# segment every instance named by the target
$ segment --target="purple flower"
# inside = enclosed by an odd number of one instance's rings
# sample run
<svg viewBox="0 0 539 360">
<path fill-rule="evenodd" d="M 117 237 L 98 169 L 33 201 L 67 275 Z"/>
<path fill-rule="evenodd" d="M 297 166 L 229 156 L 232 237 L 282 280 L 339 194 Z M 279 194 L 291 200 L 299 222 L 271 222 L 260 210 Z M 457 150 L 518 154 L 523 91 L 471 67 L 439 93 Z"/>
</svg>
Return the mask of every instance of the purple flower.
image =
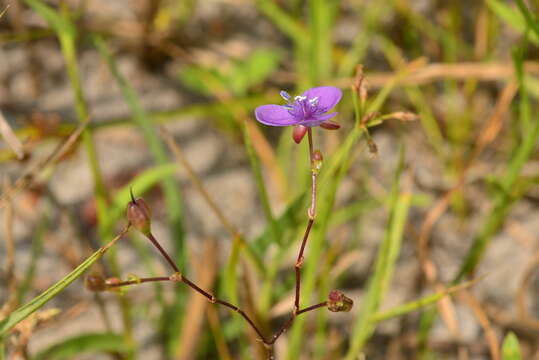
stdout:
<svg viewBox="0 0 539 360">
<path fill-rule="evenodd" d="M 305 127 L 321 126 L 327 129 L 335 129 L 339 127 L 337 124 L 328 120 L 336 115 L 336 112 L 331 113 L 327 113 L 341 100 L 342 94 L 341 90 L 335 87 L 327 86 L 312 88 L 306 91 L 301 95 L 293 98 L 285 91 L 281 91 L 281 96 L 287 101 L 287 105 L 264 105 L 256 108 L 255 115 L 258 121 L 266 125 L 275 126 L 280 126 L 299 125 Z"/>
</svg>

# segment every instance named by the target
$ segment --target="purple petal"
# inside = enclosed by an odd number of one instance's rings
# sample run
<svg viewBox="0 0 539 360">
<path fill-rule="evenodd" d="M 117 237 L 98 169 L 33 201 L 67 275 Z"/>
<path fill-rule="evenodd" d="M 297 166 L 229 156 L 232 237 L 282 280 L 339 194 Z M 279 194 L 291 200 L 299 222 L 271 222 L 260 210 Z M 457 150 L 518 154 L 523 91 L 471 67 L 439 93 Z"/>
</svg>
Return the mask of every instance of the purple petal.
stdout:
<svg viewBox="0 0 539 360">
<path fill-rule="evenodd" d="M 297 124 L 297 122 L 292 116 L 289 112 L 284 106 L 276 105 L 262 105 L 264 106 L 257 107 L 255 111 L 255 115 L 258 121 L 266 125 L 273 126 L 285 126 Z"/>
<path fill-rule="evenodd" d="M 326 114 L 313 116 L 313 117 L 309 119 L 302 122 L 301 121 L 301 125 L 313 127 L 314 126 L 318 126 L 325 121 L 337 115 L 338 114 L 337 112 L 333 112 L 333 113 Z"/>
<path fill-rule="evenodd" d="M 324 113 L 328 111 L 332 108 L 341 100 L 342 96 L 342 91 L 338 88 L 330 86 L 325 86 L 321 87 L 316 87 L 308 90 L 303 93 L 303 95 L 310 99 L 318 97 L 318 102 L 317 106 L 320 112 Z"/>
</svg>

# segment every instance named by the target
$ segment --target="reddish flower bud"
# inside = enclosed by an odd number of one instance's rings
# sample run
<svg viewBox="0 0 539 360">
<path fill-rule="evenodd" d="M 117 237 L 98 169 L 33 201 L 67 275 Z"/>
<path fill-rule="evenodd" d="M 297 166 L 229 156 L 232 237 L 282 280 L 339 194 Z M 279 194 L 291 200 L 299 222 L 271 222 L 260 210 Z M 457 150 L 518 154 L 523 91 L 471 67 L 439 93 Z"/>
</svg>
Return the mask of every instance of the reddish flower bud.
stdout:
<svg viewBox="0 0 539 360">
<path fill-rule="evenodd" d="M 328 120 L 320 124 L 320 127 L 327 130 L 336 130 L 340 128 L 340 126 L 338 123 Z"/>
<path fill-rule="evenodd" d="M 106 285 L 105 280 L 101 275 L 95 274 L 90 274 L 88 275 L 87 275 L 84 282 L 84 286 L 89 290 L 94 292 L 98 292 L 105 291 L 106 289 Z"/>
<path fill-rule="evenodd" d="M 328 296 L 327 307 L 329 311 L 336 312 L 348 312 L 352 309 L 353 305 L 353 300 L 347 297 L 340 291 L 336 290 L 332 290 Z"/>
<path fill-rule="evenodd" d="M 131 200 L 127 207 L 127 217 L 132 226 L 138 230 L 142 233 L 147 236 L 151 233 L 151 215 L 150 210 L 148 206 L 145 201 L 141 198 L 135 199 L 131 192 Z"/>
<path fill-rule="evenodd" d="M 294 127 L 293 132 L 293 140 L 298 144 L 301 142 L 308 130 L 306 126 L 300 125 L 298 125 Z"/>
</svg>

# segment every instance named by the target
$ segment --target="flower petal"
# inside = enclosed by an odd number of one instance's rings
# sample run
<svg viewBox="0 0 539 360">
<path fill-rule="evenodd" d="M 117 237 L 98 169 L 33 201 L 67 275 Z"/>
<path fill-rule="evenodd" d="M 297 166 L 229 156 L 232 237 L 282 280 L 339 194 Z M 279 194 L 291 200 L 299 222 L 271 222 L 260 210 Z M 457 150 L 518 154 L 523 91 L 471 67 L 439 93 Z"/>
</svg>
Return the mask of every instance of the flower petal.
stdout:
<svg viewBox="0 0 539 360">
<path fill-rule="evenodd" d="M 303 93 L 303 95 L 310 99 L 316 98 L 317 96 L 318 100 L 317 107 L 320 113 L 324 113 L 328 111 L 336 105 L 341 100 L 342 96 L 342 92 L 339 88 L 330 86 L 324 86 L 322 87 L 316 87 L 308 90 Z"/>
<path fill-rule="evenodd" d="M 285 126 L 297 124 L 297 120 L 289 113 L 288 109 L 283 106 L 277 105 L 264 105 L 256 108 L 255 113 L 256 119 L 260 122 L 266 125 L 273 126 Z"/>
<path fill-rule="evenodd" d="M 318 126 L 325 121 L 337 115 L 338 113 L 336 112 L 332 112 L 334 113 L 325 114 L 314 116 L 311 118 L 301 122 L 300 124 L 306 126 L 312 127 L 314 126 Z"/>
</svg>

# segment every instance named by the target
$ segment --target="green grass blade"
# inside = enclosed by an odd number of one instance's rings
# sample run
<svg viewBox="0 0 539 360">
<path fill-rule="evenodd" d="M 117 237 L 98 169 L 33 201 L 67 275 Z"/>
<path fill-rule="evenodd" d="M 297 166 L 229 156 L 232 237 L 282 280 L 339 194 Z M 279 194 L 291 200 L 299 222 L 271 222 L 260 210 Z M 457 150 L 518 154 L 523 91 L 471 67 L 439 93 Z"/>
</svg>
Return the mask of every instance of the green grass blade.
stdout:
<svg viewBox="0 0 539 360">
<path fill-rule="evenodd" d="M 539 24 L 537 20 L 533 14 L 530 11 L 523 1 L 524 0 L 516 0 L 517 5 L 523 16 L 525 20 L 528 27 L 539 37 Z"/>
<path fill-rule="evenodd" d="M 365 343 L 374 331 L 375 326 L 370 320 L 372 315 L 377 311 L 385 295 L 390 283 L 395 263 L 399 255 L 403 234 L 405 224 L 411 199 L 411 193 L 400 193 L 400 176 L 402 172 L 404 160 L 403 150 L 401 148 L 401 155 L 393 183 L 390 201 L 390 214 L 386 233 L 378 251 L 374 273 L 370 278 L 367 293 L 365 297 L 361 302 L 362 306 L 352 331 L 350 347 L 346 356 L 346 360 L 352 360 L 357 358 Z"/>
<path fill-rule="evenodd" d="M 58 343 L 51 346 L 32 357 L 31 360 L 54 360 L 73 359 L 78 355 L 85 353 L 99 353 L 103 352 L 116 353 L 124 353 L 128 351 L 128 346 L 124 341 L 122 336 L 112 333 L 91 333 L 87 334 L 83 334 L 68 338 Z"/>
<path fill-rule="evenodd" d="M 499 18 L 521 34 L 525 33 L 528 26 L 527 19 L 526 15 L 518 11 L 509 5 L 505 2 L 500 0 L 487 0 L 487 3 L 492 12 Z M 530 39 L 534 44 L 539 46 L 539 34 L 534 32 L 530 34 Z"/>
<path fill-rule="evenodd" d="M 503 342 L 502 349 L 502 360 L 520 360 L 522 359 L 519 342 L 517 337 L 513 332 L 509 332 L 506 336 Z"/>
<path fill-rule="evenodd" d="M 121 74 L 113 57 L 102 38 L 94 35 L 94 43 L 98 50 L 109 66 L 111 72 L 119 85 L 123 95 L 133 115 L 134 120 L 141 130 L 152 155 L 158 165 L 163 165 L 170 162 L 164 146 L 159 139 L 151 121 L 144 110 L 134 90 L 123 75 Z M 176 245 L 176 261 L 181 269 L 185 269 L 187 264 L 186 259 L 186 249 L 184 241 L 185 235 L 183 229 L 181 195 L 179 190 L 179 186 L 172 175 L 167 175 L 162 178 L 162 182 L 170 225 L 173 233 L 173 238 Z"/>
<path fill-rule="evenodd" d="M 78 278 L 91 266 L 105 254 L 112 245 L 121 238 L 120 234 L 107 244 L 99 249 L 95 252 L 76 268 L 66 276 L 41 294 L 11 313 L 4 319 L 0 323 L 0 337 L 3 337 L 9 330 L 22 321 L 34 312 L 38 310 L 42 307 L 49 301 L 56 296 L 69 285 Z"/>
<path fill-rule="evenodd" d="M 331 73 L 333 61 L 332 58 L 332 26 L 335 10 L 335 6 L 338 6 L 339 1 L 314 0 L 310 0 L 309 3 L 310 24 L 309 24 L 311 36 L 311 81 L 314 83 L 321 83 L 328 79 Z"/>
<path fill-rule="evenodd" d="M 444 291 L 429 295 L 417 300 L 406 303 L 384 311 L 377 312 L 371 315 L 369 321 L 373 323 L 376 323 L 404 315 L 433 304 L 445 297 L 453 294 L 476 283 L 474 279 L 473 281 L 466 282 L 449 288 Z"/>
<path fill-rule="evenodd" d="M 309 34 L 303 25 L 297 22 L 295 18 L 291 16 L 284 11 L 272 0 L 256 0 L 256 5 L 260 12 L 267 16 L 277 28 L 287 35 L 298 44 L 304 44 L 309 42 Z"/>
</svg>

